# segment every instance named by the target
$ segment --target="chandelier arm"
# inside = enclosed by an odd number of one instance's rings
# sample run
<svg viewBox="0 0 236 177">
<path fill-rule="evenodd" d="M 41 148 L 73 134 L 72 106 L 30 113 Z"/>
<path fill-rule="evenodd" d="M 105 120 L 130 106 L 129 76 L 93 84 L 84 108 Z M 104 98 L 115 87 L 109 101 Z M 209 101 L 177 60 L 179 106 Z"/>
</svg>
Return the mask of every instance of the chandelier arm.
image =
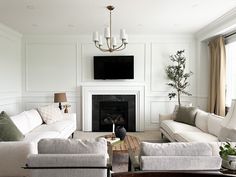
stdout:
<svg viewBox="0 0 236 177">
<path fill-rule="evenodd" d="M 120 51 L 125 49 L 126 48 L 126 44 L 124 44 L 123 48 L 116 49 L 116 51 Z"/>
<path fill-rule="evenodd" d="M 110 10 L 110 47 L 107 48 L 110 48 L 111 51 L 112 45 L 112 27 L 111 29 L 112 22 L 111 18 L 112 14 L 112 10 Z"/>
<path fill-rule="evenodd" d="M 98 48 L 103 52 L 110 52 L 110 50 L 104 49 L 102 48 Z"/>
<path fill-rule="evenodd" d="M 109 38 L 106 38 L 106 42 L 108 49 L 112 48 L 109 46 Z M 110 41 L 111 41 L 111 40 L 110 39 Z"/>
<path fill-rule="evenodd" d="M 123 42 L 119 47 L 114 48 L 114 50 L 117 50 L 121 48 L 124 44 Z"/>
<path fill-rule="evenodd" d="M 109 52 L 109 50 L 104 49 L 99 46 L 97 42 L 95 42 L 95 46 L 100 50 L 104 52 Z"/>
</svg>

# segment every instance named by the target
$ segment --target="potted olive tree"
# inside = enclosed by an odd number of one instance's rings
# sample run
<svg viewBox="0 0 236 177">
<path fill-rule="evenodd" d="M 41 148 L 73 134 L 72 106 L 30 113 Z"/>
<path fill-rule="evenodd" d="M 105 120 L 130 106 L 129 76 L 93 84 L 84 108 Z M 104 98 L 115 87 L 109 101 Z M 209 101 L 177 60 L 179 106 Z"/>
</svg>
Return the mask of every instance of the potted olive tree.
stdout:
<svg viewBox="0 0 236 177">
<path fill-rule="evenodd" d="M 190 70 L 190 72 L 185 72 L 186 62 L 186 58 L 184 55 L 184 50 L 179 50 L 181 51 L 177 51 L 176 54 L 170 56 L 170 59 L 173 63 L 173 65 L 170 65 L 166 67 L 165 71 L 169 80 L 170 81 L 166 84 L 173 88 L 173 90 L 172 92 L 168 94 L 169 99 L 175 98 L 176 94 L 178 98 L 178 103 L 180 107 L 181 104 L 180 97 L 182 94 L 190 96 L 192 95 L 190 93 L 186 91 L 186 88 L 190 85 L 188 81 L 188 78 L 193 74 Z"/>
</svg>

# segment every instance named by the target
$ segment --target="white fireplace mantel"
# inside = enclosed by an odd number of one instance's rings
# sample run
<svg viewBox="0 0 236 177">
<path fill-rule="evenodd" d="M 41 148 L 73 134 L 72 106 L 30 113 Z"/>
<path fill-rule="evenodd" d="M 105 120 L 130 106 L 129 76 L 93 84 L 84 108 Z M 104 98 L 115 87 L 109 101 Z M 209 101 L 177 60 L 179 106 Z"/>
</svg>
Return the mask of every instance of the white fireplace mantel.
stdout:
<svg viewBox="0 0 236 177">
<path fill-rule="evenodd" d="M 135 95 L 135 111 L 136 119 L 135 117 L 136 125 L 136 131 L 144 131 L 144 122 L 145 118 L 144 109 L 145 104 L 144 103 L 145 99 L 144 98 L 144 86 L 107 86 L 101 85 L 103 86 L 82 86 L 82 130 L 85 131 L 92 131 L 92 96 L 95 95 Z"/>
</svg>

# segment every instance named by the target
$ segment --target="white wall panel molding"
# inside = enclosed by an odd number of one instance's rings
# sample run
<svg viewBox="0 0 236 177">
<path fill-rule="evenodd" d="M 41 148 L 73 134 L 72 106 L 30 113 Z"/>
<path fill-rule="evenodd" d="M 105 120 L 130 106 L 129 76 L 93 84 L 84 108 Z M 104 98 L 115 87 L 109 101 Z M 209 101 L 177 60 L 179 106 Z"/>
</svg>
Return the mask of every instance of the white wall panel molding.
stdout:
<svg viewBox="0 0 236 177">
<path fill-rule="evenodd" d="M 23 84 L 22 83 L 23 93 L 22 101 L 25 109 L 51 104 L 53 103 L 53 93 L 62 91 L 67 93 L 68 102 L 72 105 L 71 111 L 77 112 L 77 126 L 80 131 L 82 128 L 82 118 L 81 114 L 84 113 L 82 102 L 82 88 L 86 87 L 96 87 L 103 88 L 102 93 L 111 87 L 114 88 L 122 87 L 129 90 L 130 88 L 141 87 L 144 89 L 143 94 L 143 100 L 145 100 L 143 104 L 142 119 L 142 130 L 156 130 L 159 126 L 158 114 L 168 112 L 167 105 L 171 110 L 177 102 L 177 99 L 169 100 L 168 97 L 169 88 L 165 88 L 166 81 L 163 79 L 164 68 L 161 63 L 165 64 L 169 59 L 169 54 L 174 54 L 177 50 L 186 49 L 187 58 L 192 58 L 188 64 L 188 68 L 197 73 L 195 59 L 195 38 L 191 35 L 154 35 L 131 36 L 129 38 L 130 42 L 126 50 L 119 52 L 107 53 L 101 52 L 96 48 L 91 40 L 91 36 L 69 35 L 28 35 L 23 37 L 23 49 L 25 52 L 22 62 Z M 98 56 L 101 55 L 135 55 L 135 79 L 131 80 L 93 80 L 93 56 Z M 189 97 L 182 97 L 182 102 L 192 102 L 195 106 L 199 93 L 195 91 L 196 83 L 195 85 L 196 77 L 192 77 L 191 85 L 194 89 L 190 89 L 193 96 Z M 59 78 L 51 73 L 50 69 L 40 75 L 44 66 L 47 67 L 56 66 L 68 74 Z M 70 64 L 68 67 L 58 63 L 58 58 Z M 47 59 L 49 63 L 44 65 L 42 63 L 47 61 L 40 61 L 40 55 Z M 199 104 L 204 105 L 204 99 L 200 98 Z M 53 82 L 59 83 L 54 85 Z M 50 53 L 52 50 L 53 54 Z"/>
<path fill-rule="evenodd" d="M 119 54 L 115 52 L 113 53 L 105 53 L 100 51 L 95 47 L 93 43 L 82 43 L 81 46 L 82 46 L 81 50 L 82 70 L 82 82 L 110 82 L 109 80 L 105 81 L 95 80 L 93 78 L 93 56 L 106 55 L 134 55 L 134 79 L 130 80 L 120 80 L 116 82 L 124 82 L 128 83 L 137 82 L 145 82 L 145 77 L 146 69 L 145 65 L 146 55 L 146 43 L 142 43 L 138 42 L 136 43 L 131 43 L 130 42 L 125 51 L 120 51 Z"/>
<path fill-rule="evenodd" d="M 33 42 L 35 43 L 26 43 L 25 76 L 25 86 L 26 92 L 33 92 L 62 90 L 65 91 L 75 91 L 77 84 L 77 73 L 76 69 L 77 61 L 77 43 L 64 44 L 66 43 L 39 43 Z"/>
<path fill-rule="evenodd" d="M 165 68 L 170 62 L 169 57 L 171 54 L 175 54 L 176 51 L 179 50 L 185 49 L 185 54 L 186 58 L 189 58 L 191 52 L 190 47 L 190 43 L 189 41 L 183 42 L 175 42 L 171 41 L 173 42 L 159 42 L 151 43 L 150 54 L 151 52 L 150 71 L 150 92 L 153 93 L 165 93 L 170 91 L 170 89 L 167 85 L 168 80 L 166 79 Z M 190 65 L 188 59 L 186 69 L 190 71 Z"/>
</svg>

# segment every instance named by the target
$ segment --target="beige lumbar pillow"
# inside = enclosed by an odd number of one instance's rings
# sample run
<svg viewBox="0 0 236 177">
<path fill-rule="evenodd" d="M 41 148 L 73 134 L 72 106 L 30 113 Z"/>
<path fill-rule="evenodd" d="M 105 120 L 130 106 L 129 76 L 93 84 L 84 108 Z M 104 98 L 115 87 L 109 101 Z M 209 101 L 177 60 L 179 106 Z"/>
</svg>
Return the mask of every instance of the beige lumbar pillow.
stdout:
<svg viewBox="0 0 236 177">
<path fill-rule="evenodd" d="M 51 105 L 47 106 L 38 108 L 38 110 L 40 114 L 42 117 L 42 118 L 46 124 L 50 124 L 52 123 L 60 120 L 63 119 L 63 116 L 59 108 L 55 107 L 53 106 L 55 105 Z"/>
</svg>

